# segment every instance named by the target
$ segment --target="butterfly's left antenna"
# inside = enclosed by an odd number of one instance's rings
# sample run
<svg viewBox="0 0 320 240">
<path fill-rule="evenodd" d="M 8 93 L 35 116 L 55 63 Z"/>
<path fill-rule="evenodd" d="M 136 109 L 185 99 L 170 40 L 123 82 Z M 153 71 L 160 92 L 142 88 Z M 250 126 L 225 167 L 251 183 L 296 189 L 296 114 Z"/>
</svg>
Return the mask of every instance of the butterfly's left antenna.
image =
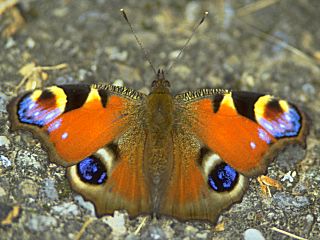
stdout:
<svg viewBox="0 0 320 240">
<path fill-rule="evenodd" d="M 157 74 L 157 72 L 152 63 L 146 50 L 137 36 L 127 16 L 124 10 L 125 9 L 120 9 L 121 12 L 123 16 L 130 28 L 137 42 L 144 54 L 144 57 L 147 62 L 148 60 L 148 62 L 152 69 L 156 76 Z"/>
</svg>

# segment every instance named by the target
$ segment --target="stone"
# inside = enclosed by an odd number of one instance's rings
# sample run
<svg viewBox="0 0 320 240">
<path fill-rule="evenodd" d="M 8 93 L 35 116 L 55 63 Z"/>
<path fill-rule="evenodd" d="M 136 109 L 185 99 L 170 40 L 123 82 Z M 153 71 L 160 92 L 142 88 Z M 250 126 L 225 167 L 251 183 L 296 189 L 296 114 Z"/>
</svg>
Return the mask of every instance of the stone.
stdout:
<svg viewBox="0 0 320 240">
<path fill-rule="evenodd" d="M 305 196 L 292 196 L 283 192 L 276 192 L 273 197 L 273 201 L 281 208 L 288 208 L 292 207 L 297 208 L 303 208 L 309 205 L 310 205 L 310 200 Z"/>
<path fill-rule="evenodd" d="M 55 183 L 53 179 L 47 178 L 45 178 L 44 181 L 44 188 L 43 186 L 42 191 L 45 195 L 45 196 L 51 200 L 57 200 L 58 198 L 58 193 L 55 187 Z"/>
<path fill-rule="evenodd" d="M 113 218 L 112 216 L 107 216 L 104 220 L 105 223 L 109 225 L 112 230 L 112 234 L 115 236 L 121 236 L 125 234 L 127 229 L 126 230 L 125 222 L 125 218 L 123 213 L 118 213 L 120 212 L 116 211 L 115 210 Z"/>
<path fill-rule="evenodd" d="M 75 216 L 80 214 L 80 212 L 77 205 L 71 202 L 67 203 L 64 203 L 60 205 L 52 207 L 52 211 L 56 214 L 63 215 L 70 215 L 70 214 Z"/>
<path fill-rule="evenodd" d="M 126 61 L 128 57 L 128 52 L 126 51 L 120 51 L 119 48 L 115 47 L 107 47 L 105 50 L 106 52 L 109 56 L 110 60 L 114 60 L 122 62 Z"/>
<path fill-rule="evenodd" d="M 33 215 L 30 220 L 26 223 L 26 226 L 29 230 L 34 231 L 41 232 L 49 230 L 52 227 L 56 227 L 57 225 L 57 221 L 54 217 L 41 215 Z"/>
<path fill-rule="evenodd" d="M 259 230 L 251 228 L 250 228 L 246 230 L 243 235 L 245 240 L 265 240 L 264 236 L 262 234 Z"/>
<path fill-rule="evenodd" d="M 0 136 L 0 147 L 3 146 L 7 147 L 10 143 L 9 139 L 5 136 Z"/>
<path fill-rule="evenodd" d="M 33 181 L 29 179 L 27 179 L 23 181 L 19 184 L 19 187 L 23 196 L 25 197 L 29 196 L 33 197 L 37 197 L 38 193 L 39 186 Z"/>
<path fill-rule="evenodd" d="M 93 204 L 89 201 L 85 201 L 81 195 L 78 195 L 74 197 L 75 202 L 81 207 L 83 208 L 89 212 L 90 212 L 90 215 L 95 216 L 96 216 L 95 212 L 95 208 Z"/>
<path fill-rule="evenodd" d="M 192 226 L 188 225 L 185 229 L 184 231 L 186 235 L 191 235 L 197 233 L 199 230 L 196 228 Z"/>
<path fill-rule="evenodd" d="M 143 233 L 142 232 L 141 238 L 144 239 L 158 240 L 167 239 L 166 235 L 162 228 L 160 226 L 154 225 L 149 225 Z"/>
<path fill-rule="evenodd" d="M 10 167 L 12 164 L 11 162 L 6 156 L 0 155 L 0 162 L 3 167 L 6 168 Z"/>
</svg>

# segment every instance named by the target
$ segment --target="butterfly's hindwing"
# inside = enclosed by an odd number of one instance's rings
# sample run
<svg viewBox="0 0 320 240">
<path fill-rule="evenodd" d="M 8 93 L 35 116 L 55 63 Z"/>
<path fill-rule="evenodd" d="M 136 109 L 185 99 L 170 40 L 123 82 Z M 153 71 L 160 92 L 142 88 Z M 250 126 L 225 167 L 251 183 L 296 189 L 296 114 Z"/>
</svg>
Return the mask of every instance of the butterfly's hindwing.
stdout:
<svg viewBox="0 0 320 240">
<path fill-rule="evenodd" d="M 219 156 L 206 148 L 202 148 L 199 142 L 191 134 L 180 129 L 176 129 L 174 136 L 174 144 L 173 148 L 174 160 L 173 173 L 170 180 L 161 205 L 160 212 L 162 214 L 174 217 L 181 220 L 203 220 L 215 223 L 218 217 L 222 211 L 230 207 L 234 202 L 240 202 L 247 187 L 247 178 L 240 174 L 227 164 L 223 162 Z"/>
<path fill-rule="evenodd" d="M 68 168 L 68 177 L 72 187 L 75 191 L 94 203 L 97 215 L 100 216 L 108 214 L 112 214 L 116 210 L 120 210 L 125 209 L 131 217 L 143 214 L 149 214 L 152 212 L 151 203 L 148 185 L 145 181 L 143 174 L 143 161 L 144 145 L 139 143 L 145 142 L 145 132 L 139 128 L 129 129 L 119 140 L 118 144 L 109 145 L 102 148 L 76 165 Z"/>
</svg>

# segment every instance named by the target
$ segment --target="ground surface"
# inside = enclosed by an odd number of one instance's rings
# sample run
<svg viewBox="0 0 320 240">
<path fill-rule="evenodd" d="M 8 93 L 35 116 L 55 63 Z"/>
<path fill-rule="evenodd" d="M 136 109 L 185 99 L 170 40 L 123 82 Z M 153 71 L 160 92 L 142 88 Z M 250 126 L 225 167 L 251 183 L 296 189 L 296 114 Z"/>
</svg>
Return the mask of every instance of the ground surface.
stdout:
<svg viewBox="0 0 320 240">
<path fill-rule="evenodd" d="M 242 0 L 220 1 L 141 1 L 109 1 L 105 0 L 85 1 L 60 0 L 56 1 L 30 1 L 21 4 L 27 23 L 11 38 L 0 38 L 0 209 L 0 221 L 14 205 L 20 208 L 21 214 L 11 225 L 0 224 L 0 239 L 75 239 L 80 234 L 82 239 L 111 239 L 116 237 L 122 239 L 243 239 L 245 231 L 251 228 L 259 230 L 265 239 L 288 239 L 288 237 L 273 231 L 269 228 L 276 227 L 308 239 L 319 239 L 320 231 L 319 207 L 320 161 L 320 97 L 320 40 L 319 16 L 320 2 L 316 0 L 276 1 L 264 8 L 242 8 L 255 1 Z M 10 133 L 5 106 L 14 95 L 14 88 L 22 78 L 18 71 L 24 65 L 33 62 L 42 65 L 69 64 L 67 69 L 49 72 L 49 77 L 45 84 L 113 82 L 118 79 L 123 80 L 127 86 L 145 91 L 152 81 L 153 73 L 143 58 L 137 45 L 119 11 L 123 6 L 126 10 L 139 37 L 149 51 L 151 60 L 156 67 L 168 65 L 186 40 L 195 21 L 206 10 L 211 13 L 168 76 L 174 92 L 205 87 L 218 87 L 271 93 L 296 103 L 308 113 L 313 122 L 308 140 L 307 152 L 298 147 L 288 149 L 269 169 L 269 175 L 282 181 L 285 191 L 273 191 L 273 197 L 268 199 L 262 198 L 256 179 L 252 180 L 249 189 L 242 202 L 235 205 L 220 218 L 220 230 L 206 224 L 195 222 L 182 223 L 170 218 L 154 220 L 140 218 L 129 220 L 125 212 L 117 212 L 114 217 L 94 218 L 91 205 L 85 202 L 69 188 L 63 168 L 49 163 L 38 141 L 26 133 Z M 9 13 L 0 17 L 0 32 L 10 20 Z M 249 236 L 258 239 L 256 233 L 250 232 Z M 85 231 L 81 232 L 85 222 L 89 223 Z M 268 3 L 272 1 L 258 1 Z"/>
</svg>

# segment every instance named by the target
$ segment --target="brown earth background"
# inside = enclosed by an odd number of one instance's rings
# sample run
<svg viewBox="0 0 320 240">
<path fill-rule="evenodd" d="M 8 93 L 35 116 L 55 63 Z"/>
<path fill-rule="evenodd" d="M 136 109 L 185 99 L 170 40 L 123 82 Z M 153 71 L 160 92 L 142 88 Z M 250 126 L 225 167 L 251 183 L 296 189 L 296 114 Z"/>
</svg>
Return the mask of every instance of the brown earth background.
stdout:
<svg viewBox="0 0 320 240">
<path fill-rule="evenodd" d="M 128 1 L 106 0 L 63 0 L 51 1 L 27 0 L 17 6 L 27 21 L 13 36 L 0 38 L 0 221 L 0 239 L 99 239 L 249 239 L 262 234 L 265 239 L 289 239 L 287 235 L 279 234 L 270 228 L 275 227 L 308 239 L 319 239 L 320 234 L 319 199 L 320 169 L 320 123 L 320 100 L 319 96 L 320 86 L 320 0 L 270 0 L 252 1 L 248 0 L 182 1 L 156 1 L 138 0 Z M 22 67 L 32 62 L 44 66 L 67 63 L 69 68 L 48 72 L 48 79 L 43 82 L 44 86 L 72 83 L 94 83 L 113 82 L 121 78 L 127 87 L 146 91 L 153 79 L 153 73 L 145 60 L 127 25 L 119 12 L 119 8 L 125 8 L 138 36 L 148 50 L 154 66 L 166 66 L 173 60 L 191 32 L 192 27 L 205 11 L 209 11 L 209 15 L 168 77 L 174 92 L 205 87 L 234 89 L 269 93 L 294 102 L 307 112 L 312 120 L 307 150 L 297 147 L 289 147 L 269 168 L 269 176 L 281 181 L 284 187 L 283 191 L 272 190 L 272 198 L 263 198 L 256 179 L 252 179 L 249 189 L 241 203 L 235 205 L 221 216 L 217 228 L 204 223 L 194 222 L 182 223 L 170 218 L 153 219 L 141 217 L 130 220 L 125 212 L 117 212 L 114 217 L 94 218 L 92 206 L 69 189 L 64 169 L 48 162 L 46 153 L 42 149 L 38 141 L 27 133 L 10 133 L 6 103 L 15 95 L 14 90 L 23 77 L 19 72 Z M 12 20 L 12 7 L 0 16 L 0 29 L 2 33 Z M 20 215 L 7 224 L 2 221 L 15 205 L 20 209 Z M 247 229 L 257 229 L 248 233 Z"/>
</svg>

